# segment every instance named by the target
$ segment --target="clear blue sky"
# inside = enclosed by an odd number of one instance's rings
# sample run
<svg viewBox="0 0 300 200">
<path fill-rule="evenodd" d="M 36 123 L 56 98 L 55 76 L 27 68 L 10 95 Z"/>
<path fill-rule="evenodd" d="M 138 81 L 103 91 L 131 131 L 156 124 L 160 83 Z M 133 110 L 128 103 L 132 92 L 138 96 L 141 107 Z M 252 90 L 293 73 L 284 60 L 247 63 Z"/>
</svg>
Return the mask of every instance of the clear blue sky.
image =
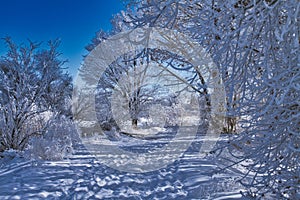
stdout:
<svg viewBox="0 0 300 200">
<path fill-rule="evenodd" d="M 63 54 L 63 58 L 70 61 L 65 65 L 70 68 L 70 74 L 75 75 L 82 59 L 82 55 L 87 52 L 83 49 L 91 40 L 97 31 L 101 29 L 108 30 L 111 28 L 110 19 L 124 8 L 124 4 L 119 0 L 0 0 L 0 37 L 10 36 L 16 43 L 27 42 L 27 39 L 38 42 L 43 41 L 45 44 L 48 40 L 53 39 L 60 38 L 62 43 L 60 50 Z M 3 41 L 0 41 L 0 54 L 2 55 L 6 51 L 5 46 Z"/>
</svg>

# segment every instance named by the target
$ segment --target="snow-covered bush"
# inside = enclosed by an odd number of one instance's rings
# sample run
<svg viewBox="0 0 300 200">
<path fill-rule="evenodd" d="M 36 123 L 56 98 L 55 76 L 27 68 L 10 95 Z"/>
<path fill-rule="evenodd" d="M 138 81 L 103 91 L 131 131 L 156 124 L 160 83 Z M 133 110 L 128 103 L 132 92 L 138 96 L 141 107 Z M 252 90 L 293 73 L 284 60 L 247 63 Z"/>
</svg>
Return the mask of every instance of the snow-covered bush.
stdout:
<svg viewBox="0 0 300 200">
<path fill-rule="evenodd" d="M 65 117 L 55 118 L 50 120 L 48 126 L 47 130 L 46 130 L 44 135 L 36 137 L 32 137 L 26 150 L 26 156 L 30 158 L 36 159 L 51 160 L 59 160 L 64 158 L 68 154 L 72 153 L 73 146 L 80 141 L 74 122 L 73 122 Z"/>
</svg>

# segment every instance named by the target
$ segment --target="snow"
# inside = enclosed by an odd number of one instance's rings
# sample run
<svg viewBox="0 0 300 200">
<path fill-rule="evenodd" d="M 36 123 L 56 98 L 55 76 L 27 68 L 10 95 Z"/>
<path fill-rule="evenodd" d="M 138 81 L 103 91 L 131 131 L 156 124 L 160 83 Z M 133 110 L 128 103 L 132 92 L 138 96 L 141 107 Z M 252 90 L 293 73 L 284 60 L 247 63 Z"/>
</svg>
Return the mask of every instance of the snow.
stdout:
<svg viewBox="0 0 300 200">
<path fill-rule="evenodd" d="M 184 155 L 173 163 L 165 167 L 152 172 L 142 173 L 131 173 L 115 170 L 104 165 L 91 154 L 82 144 L 78 144 L 74 149 L 74 153 L 65 159 L 58 161 L 38 161 L 34 160 L 28 161 L 24 158 L 15 152 L 8 152 L 0 159 L 1 163 L 0 174 L 0 183 L 4 183 L 0 188 L 0 199 L 39 199 L 43 198 L 52 199 L 237 199 L 241 198 L 240 192 L 244 188 L 236 181 L 239 174 L 239 170 L 214 173 L 214 171 L 225 164 L 213 156 L 209 156 L 202 158 L 193 144 L 184 154 Z M 158 138 L 145 141 L 138 138 L 134 138 L 120 134 L 120 140 L 113 142 L 114 145 L 126 147 L 129 152 L 131 148 L 159 148 L 155 144 L 166 142 L 166 138 Z M 202 142 L 204 136 L 200 136 L 196 142 Z M 113 162 L 118 163 L 118 156 Z M 220 142 L 226 141 L 225 136 Z M 100 141 L 101 145 L 106 142 Z M 101 155 L 104 156 L 113 156 L 111 155 Z"/>
</svg>

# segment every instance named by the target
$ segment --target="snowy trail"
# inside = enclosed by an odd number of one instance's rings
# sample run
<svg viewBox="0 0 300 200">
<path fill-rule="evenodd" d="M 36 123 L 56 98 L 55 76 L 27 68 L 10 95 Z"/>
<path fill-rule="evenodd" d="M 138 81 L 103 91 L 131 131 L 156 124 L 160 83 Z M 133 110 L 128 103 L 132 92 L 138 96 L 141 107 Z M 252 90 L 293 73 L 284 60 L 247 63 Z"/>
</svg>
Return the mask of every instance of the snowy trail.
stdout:
<svg viewBox="0 0 300 200">
<path fill-rule="evenodd" d="M 241 187 L 235 182 L 236 173 L 232 172 L 225 174 L 211 174 L 212 170 L 217 168 L 217 162 L 207 159 L 199 159 L 197 152 L 191 149 L 186 152 L 183 157 L 166 167 L 156 171 L 137 174 L 117 171 L 102 164 L 97 160 L 87 151 L 83 145 L 78 145 L 73 155 L 62 161 L 25 162 L 21 163 L 14 162 L 4 168 L 0 169 L 0 199 L 39 199 L 43 198 L 52 199 L 229 199 L 240 198 L 239 191 Z"/>
</svg>

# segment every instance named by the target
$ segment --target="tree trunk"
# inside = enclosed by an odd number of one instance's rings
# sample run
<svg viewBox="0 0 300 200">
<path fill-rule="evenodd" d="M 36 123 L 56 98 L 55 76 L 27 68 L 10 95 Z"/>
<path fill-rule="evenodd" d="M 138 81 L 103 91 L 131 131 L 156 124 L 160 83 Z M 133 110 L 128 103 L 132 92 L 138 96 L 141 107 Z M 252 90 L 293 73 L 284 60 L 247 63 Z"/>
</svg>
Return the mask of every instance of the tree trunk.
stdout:
<svg viewBox="0 0 300 200">
<path fill-rule="evenodd" d="M 138 119 L 132 119 L 132 126 L 134 129 L 138 129 L 137 128 Z"/>
</svg>

